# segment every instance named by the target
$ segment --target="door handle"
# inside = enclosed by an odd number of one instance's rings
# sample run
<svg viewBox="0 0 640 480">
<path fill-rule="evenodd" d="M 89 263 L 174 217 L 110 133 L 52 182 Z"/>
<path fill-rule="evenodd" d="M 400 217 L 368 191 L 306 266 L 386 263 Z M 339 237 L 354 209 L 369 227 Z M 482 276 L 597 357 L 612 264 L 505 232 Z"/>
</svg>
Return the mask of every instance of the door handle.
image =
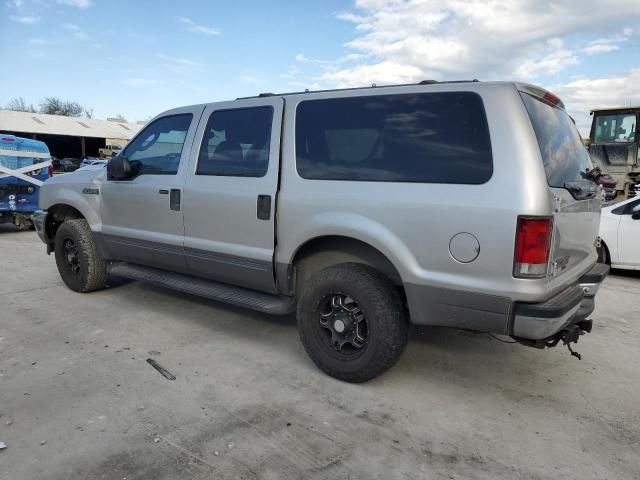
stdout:
<svg viewBox="0 0 640 480">
<path fill-rule="evenodd" d="M 164 189 L 160 189 L 158 193 L 161 194 L 169 194 L 169 190 Z"/>
<path fill-rule="evenodd" d="M 174 211 L 180 211 L 181 207 L 181 190 L 179 189 L 171 189 L 170 194 L 170 209 Z"/>
<path fill-rule="evenodd" d="M 257 218 L 261 220 L 270 220 L 271 214 L 271 195 L 258 195 L 257 202 Z"/>
</svg>

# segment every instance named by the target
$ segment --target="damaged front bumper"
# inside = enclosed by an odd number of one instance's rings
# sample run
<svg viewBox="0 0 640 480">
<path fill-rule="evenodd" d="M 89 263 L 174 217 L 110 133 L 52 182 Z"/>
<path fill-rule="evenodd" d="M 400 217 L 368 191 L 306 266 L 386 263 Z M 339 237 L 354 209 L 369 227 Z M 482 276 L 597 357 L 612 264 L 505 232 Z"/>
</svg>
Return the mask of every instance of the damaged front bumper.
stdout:
<svg viewBox="0 0 640 480">
<path fill-rule="evenodd" d="M 31 219 L 38 236 L 45 244 L 49 245 L 50 241 L 47 234 L 46 229 L 47 210 L 37 210 L 31 215 Z"/>
</svg>

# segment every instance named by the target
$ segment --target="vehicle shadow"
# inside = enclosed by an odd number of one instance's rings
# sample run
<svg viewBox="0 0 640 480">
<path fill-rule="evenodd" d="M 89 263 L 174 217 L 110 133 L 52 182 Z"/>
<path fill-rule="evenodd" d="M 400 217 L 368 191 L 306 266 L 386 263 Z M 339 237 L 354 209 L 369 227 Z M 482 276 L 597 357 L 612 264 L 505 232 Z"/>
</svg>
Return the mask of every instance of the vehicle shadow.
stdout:
<svg viewBox="0 0 640 480">
<path fill-rule="evenodd" d="M 610 271 L 610 275 L 618 277 L 622 277 L 640 279 L 640 270 L 635 270 L 617 269 L 613 269 Z"/>
<path fill-rule="evenodd" d="M 11 233 L 18 233 L 20 230 L 12 224 L 10 223 L 6 223 L 4 224 L 0 224 L 0 234 Z"/>
<path fill-rule="evenodd" d="M 509 378 L 526 372 L 526 377 L 531 381 L 538 381 L 553 361 L 547 356 L 537 355 L 539 351 L 518 344 L 508 337 L 492 337 L 487 334 L 444 327 L 430 327 L 411 325 L 409 332 L 409 345 L 394 370 L 396 377 L 384 375 L 367 383 L 373 385 L 380 381 L 387 382 L 425 381 L 446 382 L 448 376 L 464 378 L 467 383 L 479 383 L 496 382 L 495 377 Z M 117 279 L 109 284 L 113 287 L 131 291 L 121 301 L 128 303 L 135 302 L 140 309 L 155 310 L 159 313 L 175 316 L 177 322 L 203 327 L 207 330 L 221 330 L 243 343 L 264 342 L 281 349 L 282 355 L 299 364 L 306 364 L 310 371 L 317 370 L 303 350 L 298 340 L 295 314 L 277 316 L 261 313 L 148 284 Z M 154 297 L 151 302 L 140 297 Z M 192 306 L 185 309 L 185 302 Z M 164 296 L 164 302 L 156 302 Z M 263 332 L 257 337 L 255 331 Z"/>
</svg>

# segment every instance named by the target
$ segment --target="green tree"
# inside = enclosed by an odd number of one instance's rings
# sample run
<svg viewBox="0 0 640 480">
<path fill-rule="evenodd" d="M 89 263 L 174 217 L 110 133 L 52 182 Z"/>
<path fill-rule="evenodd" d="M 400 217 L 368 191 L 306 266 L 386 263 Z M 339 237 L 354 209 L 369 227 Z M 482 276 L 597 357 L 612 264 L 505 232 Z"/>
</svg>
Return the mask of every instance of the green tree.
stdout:
<svg viewBox="0 0 640 480">
<path fill-rule="evenodd" d="M 40 113 L 75 117 L 86 116 L 90 118 L 93 116 L 93 110 L 85 108 L 77 102 L 73 101 L 66 101 L 56 97 L 47 97 L 40 102 Z"/>
</svg>

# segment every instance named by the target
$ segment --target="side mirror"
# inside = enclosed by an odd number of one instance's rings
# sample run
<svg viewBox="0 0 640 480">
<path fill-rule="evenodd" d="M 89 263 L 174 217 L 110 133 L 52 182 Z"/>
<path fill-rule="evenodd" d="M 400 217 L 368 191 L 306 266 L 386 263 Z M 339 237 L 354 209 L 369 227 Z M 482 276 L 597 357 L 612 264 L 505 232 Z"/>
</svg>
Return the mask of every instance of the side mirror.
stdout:
<svg viewBox="0 0 640 480">
<path fill-rule="evenodd" d="M 631 216 L 633 220 L 640 220 L 640 210 L 637 210 L 632 212 Z"/>
<path fill-rule="evenodd" d="M 107 173 L 108 179 L 113 180 L 126 180 L 132 176 L 132 169 L 130 163 L 127 158 L 121 155 L 118 155 L 110 159 L 107 165 Z"/>
</svg>

